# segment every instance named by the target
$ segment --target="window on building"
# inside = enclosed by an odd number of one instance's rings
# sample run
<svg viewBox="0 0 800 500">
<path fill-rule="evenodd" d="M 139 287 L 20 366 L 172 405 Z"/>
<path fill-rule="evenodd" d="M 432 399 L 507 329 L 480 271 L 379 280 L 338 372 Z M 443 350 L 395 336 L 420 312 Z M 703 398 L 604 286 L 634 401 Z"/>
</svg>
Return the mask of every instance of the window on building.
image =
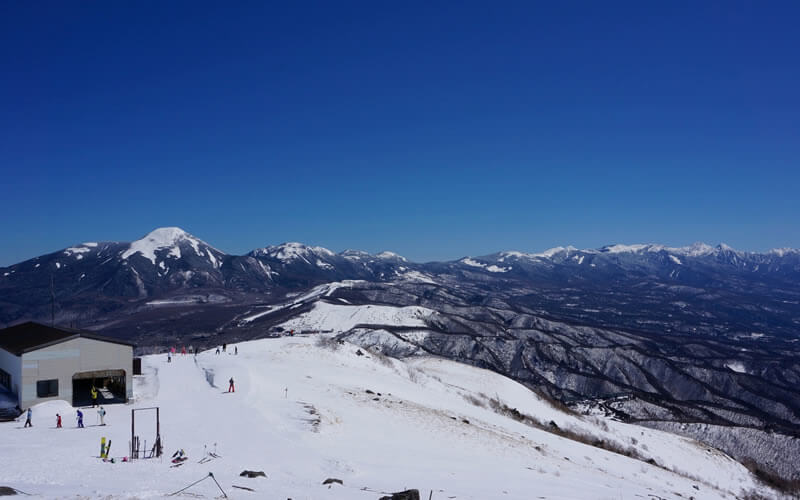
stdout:
<svg viewBox="0 0 800 500">
<path fill-rule="evenodd" d="M 41 398 L 45 397 L 49 397 L 58 396 L 58 379 L 52 379 L 50 380 L 45 380 L 37 381 L 37 397 Z"/>
<path fill-rule="evenodd" d="M 10 390 L 11 390 L 11 378 L 10 374 L 1 369 L 0 370 L 0 386 L 2 386 Z"/>
</svg>

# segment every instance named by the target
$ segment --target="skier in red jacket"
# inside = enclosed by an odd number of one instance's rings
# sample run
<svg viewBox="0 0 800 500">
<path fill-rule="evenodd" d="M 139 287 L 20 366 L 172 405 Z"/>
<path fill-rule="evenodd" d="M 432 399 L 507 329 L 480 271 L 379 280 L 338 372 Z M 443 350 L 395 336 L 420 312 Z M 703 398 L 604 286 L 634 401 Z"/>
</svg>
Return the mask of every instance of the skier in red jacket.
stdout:
<svg viewBox="0 0 800 500">
<path fill-rule="evenodd" d="M 56 414 L 57 420 L 56 427 L 58 428 L 62 428 L 62 419 L 59 413 Z"/>
</svg>

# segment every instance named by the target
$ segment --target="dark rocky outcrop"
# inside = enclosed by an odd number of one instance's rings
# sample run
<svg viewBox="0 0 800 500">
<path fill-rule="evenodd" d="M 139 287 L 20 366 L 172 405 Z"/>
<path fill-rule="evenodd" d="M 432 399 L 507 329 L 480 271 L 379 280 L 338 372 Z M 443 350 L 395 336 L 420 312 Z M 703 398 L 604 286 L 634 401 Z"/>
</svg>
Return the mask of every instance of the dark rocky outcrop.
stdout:
<svg viewBox="0 0 800 500">
<path fill-rule="evenodd" d="M 241 478 L 242 477 L 246 477 L 251 478 L 262 477 L 266 478 L 268 476 L 262 471 L 257 471 L 245 470 L 240 473 Z"/>
<path fill-rule="evenodd" d="M 391 495 L 382 497 L 378 500 L 420 500 L 420 492 L 416 489 L 411 489 L 400 492 L 392 493 Z"/>
</svg>

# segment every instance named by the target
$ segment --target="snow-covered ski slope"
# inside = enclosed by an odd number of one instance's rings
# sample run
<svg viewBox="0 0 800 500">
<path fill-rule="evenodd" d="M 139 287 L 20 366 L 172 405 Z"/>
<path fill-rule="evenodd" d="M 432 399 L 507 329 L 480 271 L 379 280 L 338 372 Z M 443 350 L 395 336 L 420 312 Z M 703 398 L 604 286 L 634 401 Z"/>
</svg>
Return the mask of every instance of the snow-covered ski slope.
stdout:
<svg viewBox="0 0 800 500">
<path fill-rule="evenodd" d="M 292 337 L 238 343 L 239 354 L 204 352 L 196 357 L 177 355 L 170 364 L 164 354 L 143 358 L 144 375 L 136 378 L 134 404 L 107 406 L 106 427 L 95 426 L 95 410 L 85 409 L 87 429 L 75 429 L 75 411 L 63 402 L 34 406 L 34 428 L 24 429 L 21 422 L 0 423 L 0 484 L 46 498 L 162 498 L 212 473 L 230 498 L 257 499 L 378 499 L 382 494 L 417 487 L 424 498 L 442 499 L 589 499 L 694 498 L 699 499 L 734 498 L 757 487 L 745 468 L 725 455 L 678 436 L 624 424 L 574 416 L 560 412 L 522 386 L 495 373 L 440 359 L 418 358 L 400 361 L 363 351 L 349 344 L 321 343 L 318 336 Z M 159 406 L 166 454 L 183 448 L 190 459 L 180 468 L 171 468 L 168 458 L 122 463 L 130 437 L 130 409 Z M 567 439 L 526 424 L 492 409 L 491 398 L 543 422 L 632 448 L 679 473 Z M 213 498 L 222 495 L 210 478 L 182 493 L 195 498 Z M 99 460 L 99 443 L 102 436 L 112 439 L 113 464 Z M 244 470 L 263 470 L 269 477 L 252 479 L 238 476 Z M 201 464 L 205 446 L 222 457 Z M 145 417 L 137 419 L 137 427 L 150 444 Z M 55 429 L 55 412 L 63 415 L 65 429 Z M 343 485 L 322 486 L 326 478 L 341 478 Z M 236 393 L 226 393 L 229 377 L 236 379 Z M 253 493 L 232 486 L 252 487 Z"/>
<path fill-rule="evenodd" d="M 285 329 L 311 330 L 316 329 L 327 329 L 337 333 L 348 331 L 360 324 L 369 324 L 414 327 L 426 327 L 424 319 L 432 317 L 436 314 L 433 310 L 418 306 L 399 307 L 380 305 L 339 305 L 319 301 L 314 303 L 312 310 L 288 321 L 280 325 Z"/>
</svg>

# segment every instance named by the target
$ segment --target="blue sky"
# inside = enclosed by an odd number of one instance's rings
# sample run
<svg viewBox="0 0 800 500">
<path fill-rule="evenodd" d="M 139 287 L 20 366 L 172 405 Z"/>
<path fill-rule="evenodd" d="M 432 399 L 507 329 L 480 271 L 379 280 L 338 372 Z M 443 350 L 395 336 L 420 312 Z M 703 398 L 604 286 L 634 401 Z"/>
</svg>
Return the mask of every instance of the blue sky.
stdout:
<svg viewBox="0 0 800 500">
<path fill-rule="evenodd" d="M 230 254 L 291 240 L 333 249 L 392 250 L 416 261 L 443 260 L 507 250 L 537 251 L 560 245 L 595 247 L 613 243 L 726 243 L 748 251 L 800 245 L 800 63 L 799 4 L 775 2 L 540 2 L 238 2 L 234 4 L 194 2 L 7 2 L 0 4 L 0 235 L 0 265 L 7 265 L 83 241 L 137 239 L 158 226 L 179 226 Z"/>
</svg>

